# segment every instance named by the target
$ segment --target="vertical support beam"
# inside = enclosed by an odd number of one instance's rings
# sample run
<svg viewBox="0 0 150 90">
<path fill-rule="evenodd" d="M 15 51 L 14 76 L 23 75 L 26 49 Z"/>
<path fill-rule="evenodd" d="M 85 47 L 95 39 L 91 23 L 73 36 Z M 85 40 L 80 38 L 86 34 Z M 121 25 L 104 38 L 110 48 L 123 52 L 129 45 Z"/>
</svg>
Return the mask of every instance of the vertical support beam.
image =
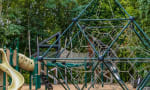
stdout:
<svg viewBox="0 0 150 90">
<path fill-rule="evenodd" d="M 9 60 L 10 58 L 9 62 L 12 67 L 13 65 L 13 59 L 12 61 L 13 57 L 13 50 L 14 49 L 10 48 L 10 56 Z"/>
<path fill-rule="evenodd" d="M 38 65 L 39 53 L 39 48 L 38 35 L 37 37 L 37 58 L 35 58 L 35 80 L 36 78 L 35 83 L 35 90 L 38 90 Z"/>
<path fill-rule="evenodd" d="M 5 71 L 3 74 L 3 90 L 7 90 L 6 89 L 7 84 L 6 86 L 6 79 L 7 81 L 6 76 L 7 78 Z"/>
<path fill-rule="evenodd" d="M 48 80 L 48 70 L 46 65 L 48 65 L 47 64 L 47 61 L 44 61 L 44 62 L 45 65 L 44 65 L 44 75 L 45 75 Z M 45 90 L 47 90 L 47 88 L 48 88 L 46 84 L 45 85 Z"/>
<path fill-rule="evenodd" d="M 29 90 L 32 90 L 32 72 L 30 72 L 29 81 Z"/>
<path fill-rule="evenodd" d="M 38 61 L 38 75 L 40 75 L 41 69 L 41 62 Z"/>
<path fill-rule="evenodd" d="M 17 43 L 16 52 L 16 70 L 19 71 L 19 50 L 18 45 Z M 16 42 L 19 43 L 19 42 L 20 41 Z"/>
<path fill-rule="evenodd" d="M 85 86 L 87 89 L 87 73 L 88 72 L 85 72 L 84 81 L 85 79 Z M 86 71 L 87 71 L 87 64 L 86 59 L 85 62 L 84 67 L 85 71 Z"/>
<path fill-rule="evenodd" d="M 56 67 L 55 72 L 55 74 L 58 79 L 58 72 Z M 58 81 L 55 77 L 54 82 L 55 80 L 55 84 L 58 84 Z"/>
<path fill-rule="evenodd" d="M 93 82 L 92 86 L 94 89 L 94 78 L 95 80 L 94 75 L 94 71 L 93 69 L 91 76 L 92 79 L 91 80 L 92 84 Z"/>
<path fill-rule="evenodd" d="M 104 72 L 104 66 L 102 62 L 101 65 L 101 77 L 102 83 L 102 87 L 104 87 L 103 80 L 104 82 L 103 70 Z"/>
<path fill-rule="evenodd" d="M 8 49 L 6 49 L 6 53 L 8 62 L 10 62 L 10 50 Z"/>
<path fill-rule="evenodd" d="M 66 84 L 68 82 L 67 77 L 67 70 L 65 66 L 65 78 Z"/>
<path fill-rule="evenodd" d="M 48 67 L 46 66 L 47 67 L 46 70 L 46 77 L 48 81 Z M 47 90 L 48 86 L 46 84 L 46 90 Z M 47 65 L 47 64 L 46 63 L 46 65 Z"/>
<path fill-rule="evenodd" d="M 8 87 L 7 82 L 7 76 L 6 72 L 3 72 L 3 90 L 7 90 L 7 85 Z M 4 47 L 4 51 L 6 52 L 6 47 Z"/>
<path fill-rule="evenodd" d="M 14 49 L 10 48 L 10 54 L 9 58 L 10 56 L 9 61 L 9 63 L 12 67 L 13 65 L 13 50 Z M 9 76 L 9 84 L 11 84 L 12 80 Z"/>
<path fill-rule="evenodd" d="M 38 90 L 38 60 L 39 59 L 35 58 L 35 90 Z"/>
<path fill-rule="evenodd" d="M 17 64 L 17 50 L 14 50 L 13 57 L 13 66 L 18 67 L 16 66 Z"/>
<path fill-rule="evenodd" d="M 48 74 L 47 71 L 47 66 L 44 65 L 44 74 L 47 75 Z M 47 65 L 47 61 L 43 61 L 45 62 L 43 63 Z"/>
</svg>

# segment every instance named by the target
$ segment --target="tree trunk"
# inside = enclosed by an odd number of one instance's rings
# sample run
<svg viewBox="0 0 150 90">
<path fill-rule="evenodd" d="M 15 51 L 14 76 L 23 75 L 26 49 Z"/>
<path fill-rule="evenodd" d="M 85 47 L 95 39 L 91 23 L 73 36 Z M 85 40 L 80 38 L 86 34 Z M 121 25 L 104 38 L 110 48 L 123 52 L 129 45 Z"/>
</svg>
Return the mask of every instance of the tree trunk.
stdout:
<svg viewBox="0 0 150 90">
<path fill-rule="evenodd" d="M 28 39 L 29 51 L 29 57 L 31 57 L 31 45 L 30 40 L 31 42 L 30 36 L 31 38 L 30 33 L 30 31 L 28 29 Z"/>
</svg>

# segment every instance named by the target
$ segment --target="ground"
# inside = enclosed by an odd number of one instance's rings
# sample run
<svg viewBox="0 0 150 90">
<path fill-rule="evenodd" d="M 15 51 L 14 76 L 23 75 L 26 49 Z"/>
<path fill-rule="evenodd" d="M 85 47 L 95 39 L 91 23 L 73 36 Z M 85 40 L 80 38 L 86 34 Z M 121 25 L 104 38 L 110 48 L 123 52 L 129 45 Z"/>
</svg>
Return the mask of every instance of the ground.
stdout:
<svg viewBox="0 0 150 90">
<path fill-rule="evenodd" d="M 119 85 L 113 84 L 115 85 L 111 84 L 112 85 L 104 85 L 103 89 L 100 84 L 100 86 L 98 85 L 100 87 L 96 88 L 97 87 L 89 89 L 92 90 L 122 90 Z M 53 90 L 63 90 L 65 89 L 60 85 L 53 85 L 53 89 L 54 88 Z M 28 85 L 24 85 L 22 89 L 23 90 L 29 90 L 29 86 Z M 73 85 L 69 85 L 70 89 L 72 90 L 76 90 Z M 130 85 L 128 85 L 129 90 L 137 90 L 131 87 L 133 86 Z M 45 90 L 45 87 L 43 86 L 38 90 Z M 35 90 L 34 86 L 32 90 Z M 83 90 L 89 90 L 87 88 Z M 78 85 L 81 87 L 82 87 L 82 85 Z"/>
</svg>

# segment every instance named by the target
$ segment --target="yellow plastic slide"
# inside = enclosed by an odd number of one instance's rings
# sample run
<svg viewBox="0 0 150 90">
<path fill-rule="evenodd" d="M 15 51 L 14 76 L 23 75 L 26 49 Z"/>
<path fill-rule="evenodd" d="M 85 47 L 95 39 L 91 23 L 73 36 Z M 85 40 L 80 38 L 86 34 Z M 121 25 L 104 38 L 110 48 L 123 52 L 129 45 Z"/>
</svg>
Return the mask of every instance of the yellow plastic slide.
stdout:
<svg viewBox="0 0 150 90">
<path fill-rule="evenodd" d="M 7 73 L 12 79 L 12 83 L 11 84 L 8 88 L 8 90 L 20 90 L 22 86 L 24 83 L 24 78 L 19 72 L 12 68 L 9 64 L 5 53 L 3 49 L 0 49 L 0 53 L 2 54 L 2 63 L 0 65 L 0 70 L 2 70 L 2 71 Z"/>
</svg>

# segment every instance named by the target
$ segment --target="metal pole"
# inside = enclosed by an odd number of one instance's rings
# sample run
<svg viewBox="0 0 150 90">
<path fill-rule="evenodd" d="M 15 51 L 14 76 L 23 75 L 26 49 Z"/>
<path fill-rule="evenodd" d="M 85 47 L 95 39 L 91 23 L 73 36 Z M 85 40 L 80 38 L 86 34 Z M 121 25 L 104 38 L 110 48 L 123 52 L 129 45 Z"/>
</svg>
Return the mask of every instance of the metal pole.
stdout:
<svg viewBox="0 0 150 90">
<path fill-rule="evenodd" d="M 146 40 L 147 40 L 149 44 L 150 46 L 150 39 L 143 30 L 136 22 L 134 19 L 133 22 L 139 30 L 143 35 Z"/>
<path fill-rule="evenodd" d="M 128 13 L 123 7 L 118 0 L 115 0 L 115 1 L 120 8 L 130 17 L 130 15 Z"/>
<path fill-rule="evenodd" d="M 35 58 L 35 76 L 36 82 L 35 80 L 36 84 L 35 89 L 38 90 L 38 65 L 39 53 L 39 48 L 38 35 L 37 38 L 37 58 Z"/>
<path fill-rule="evenodd" d="M 150 48 L 149 44 L 147 43 L 137 31 L 134 27 L 133 30 L 139 38 L 145 47 L 148 48 L 146 47 Z"/>
<path fill-rule="evenodd" d="M 89 22 L 90 21 L 116 21 L 127 20 L 131 20 L 127 18 L 113 18 L 111 19 L 79 19 L 79 21 Z"/>
<path fill-rule="evenodd" d="M 19 51 L 19 39 L 17 37 L 17 43 L 16 48 L 17 52 L 16 65 L 16 70 L 19 71 L 19 53 L 18 55 Z"/>
<path fill-rule="evenodd" d="M 30 74 L 29 79 L 29 90 L 32 90 L 32 72 L 28 73 Z"/>
<path fill-rule="evenodd" d="M 6 76 L 7 78 L 6 72 L 3 72 L 3 90 L 6 90 L 6 81 L 7 83 Z M 4 51 L 6 52 L 6 47 L 4 47 Z"/>
</svg>

